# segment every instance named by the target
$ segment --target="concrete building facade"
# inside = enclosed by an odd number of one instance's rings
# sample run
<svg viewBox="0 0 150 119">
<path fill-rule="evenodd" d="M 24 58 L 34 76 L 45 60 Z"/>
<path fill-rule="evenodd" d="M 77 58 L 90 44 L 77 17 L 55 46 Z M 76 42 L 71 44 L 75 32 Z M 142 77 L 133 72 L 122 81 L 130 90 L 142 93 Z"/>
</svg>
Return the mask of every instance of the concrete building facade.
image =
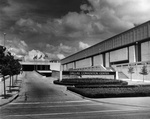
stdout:
<svg viewBox="0 0 150 119">
<path fill-rule="evenodd" d="M 144 64 L 145 65 L 147 66 L 148 75 L 146 75 L 146 79 L 150 78 L 150 21 L 147 22 L 142 24 L 138 26 L 128 30 L 115 36 L 105 40 L 101 42 L 86 49 L 76 53 L 72 55 L 61 60 L 61 65 L 62 63 L 63 70 L 80 70 L 78 69 L 84 70 L 86 69 L 91 70 L 96 68 L 94 67 L 99 67 L 99 70 L 105 70 L 112 69 L 123 73 L 128 77 L 129 77 L 128 70 L 128 68 L 132 66 L 134 69 L 134 71 L 133 78 L 137 79 L 141 79 L 140 71 Z"/>
</svg>

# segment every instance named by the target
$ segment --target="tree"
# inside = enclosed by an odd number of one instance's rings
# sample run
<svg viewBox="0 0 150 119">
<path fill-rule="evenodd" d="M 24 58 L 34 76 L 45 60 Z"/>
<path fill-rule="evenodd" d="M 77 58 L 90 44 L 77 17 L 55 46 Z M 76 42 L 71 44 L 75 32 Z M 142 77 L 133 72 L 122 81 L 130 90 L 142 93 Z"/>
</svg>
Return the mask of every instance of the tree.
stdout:
<svg viewBox="0 0 150 119">
<path fill-rule="evenodd" d="M 147 67 L 148 66 L 144 65 L 143 66 L 141 69 L 141 70 L 140 74 L 143 75 L 143 83 L 144 81 L 144 75 L 148 75 L 148 72 Z"/>
<path fill-rule="evenodd" d="M 13 65 L 13 62 L 14 58 L 9 52 L 5 57 L 5 64 L 6 62 L 9 68 L 8 74 L 10 77 L 9 90 L 10 92 L 11 90 L 11 88 L 13 84 L 13 81 L 12 74 L 13 76 L 12 71 L 11 65 Z"/>
<path fill-rule="evenodd" d="M 10 69 L 9 68 L 7 65 L 2 65 L 1 68 L 1 73 L 3 76 L 4 88 L 4 98 L 6 98 L 6 89 L 5 80 L 5 76 L 7 76 Z"/>
<path fill-rule="evenodd" d="M 14 57 L 10 54 L 12 53 L 6 52 L 6 48 L 4 47 L 0 47 L 0 73 L 2 74 L 4 83 L 4 97 L 6 97 L 6 89 L 5 80 L 5 76 L 9 75 L 10 77 L 10 88 L 11 86 L 11 77 L 14 75 L 18 75 L 20 73 L 21 67 L 21 66 L 18 60 L 14 59 Z M 12 79 L 12 83 L 13 85 L 13 81 Z"/>
<path fill-rule="evenodd" d="M 19 60 L 15 59 L 16 60 L 13 60 L 12 70 L 12 74 L 15 75 L 16 75 L 16 80 L 17 82 L 17 77 L 19 73 L 20 75 L 21 67 L 21 63 L 20 65 Z"/>
<path fill-rule="evenodd" d="M 0 73 L 1 73 L 3 77 L 4 87 L 4 99 L 6 96 L 6 90 L 5 86 L 6 88 L 5 83 L 5 76 L 7 73 L 7 69 L 8 69 L 4 63 L 4 59 L 5 55 L 4 53 L 6 49 L 5 47 L 1 46 L 0 49 Z"/>
<path fill-rule="evenodd" d="M 19 62 L 20 61 L 16 59 L 15 60 L 13 56 L 9 55 L 8 58 L 9 59 L 8 63 L 10 70 L 9 74 L 10 76 L 11 77 L 12 77 L 12 86 L 14 85 L 14 80 L 13 76 L 16 75 L 20 74 L 21 66 Z M 17 81 L 17 78 L 16 79 Z M 10 80 L 10 82 L 11 82 L 11 81 Z M 10 78 L 10 79 L 11 79 L 11 78 Z"/>
<path fill-rule="evenodd" d="M 134 68 L 133 67 L 129 67 L 128 70 L 129 75 L 130 74 L 131 81 L 132 79 L 132 75 L 134 72 Z"/>
</svg>

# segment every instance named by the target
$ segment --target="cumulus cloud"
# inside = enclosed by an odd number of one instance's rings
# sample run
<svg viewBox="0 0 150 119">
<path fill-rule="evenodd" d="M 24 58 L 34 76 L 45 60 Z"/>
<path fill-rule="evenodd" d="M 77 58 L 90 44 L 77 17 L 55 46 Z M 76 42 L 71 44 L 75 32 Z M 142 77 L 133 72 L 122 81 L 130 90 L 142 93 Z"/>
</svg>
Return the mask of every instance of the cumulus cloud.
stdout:
<svg viewBox="0 0 150 119">
<path fill-rule="evenodd" d="M 52 54 L 51 52 L 47 52 L 38 50 L 33 50 L 29 51 L 25 57 L 24 58 L 25 61 L 44 61 L 59 60 L 65 58 L 64 54 L 62 53 L 68 52 L 72 49 L 68 46 L 66 46 L 62 44 L 60 44 L 60 47 L 56 47 L 52 46 L 49 44 L 47 44 L 48 49 L 49 48 L 53 48 L 54 51 L 55 49 L 55 53 L 53 50 Z"/>
<path fill-rule="evenodd" d="M 120 20 L 120 23 L 117 24 L 119 24 L 122 22 L 127 24 L 125 24 L 123 25 L 130 24 L 129 28 L 132 27 L 131 24 L 138 23 L 142 23 L 150 19 L 149 12 L 148 12 L 150 9 L 150 1 L 148 0 L 112 0 L 89 0 L 89 1 L 94 8 L 94 12 L 92 14 L 96 15 L 97 17 L 101 19 L 102 18 L 106 20 L 109 15 L 112 14 L 111 17 L 115 17 Z M 105 17 L 106 15 L 106 19 Z"/>
<path fill-rule="evenodd" d="M 87 48 L 91 46 L 86 43 L 80 41 L 79 44 L 79 48 L 82 50 Z"/>
<path fill-rule="evenodd" d="M 5 46 L 9 52 L 15 55 L 15 56 L 19 55 L 17 56 L 22 56 L 22 57 L 26 55 L 28 51 L 28 46 L 25 41 L 22 40 L 18 38 L 14 37 L 11 35 L 7 35 L 5 39 Z"/>
<path fill-rule="evenodd" d="M 31 50 L 33 51 L 29 51 L 28 53 L 24 58 L 25 61 L 46 61 L 45 56 L 46 55 L 42 52 L 38 50 Z"/>
<path fill-rule="evenodd" d="M 7 32 L 8 36 L 7 37 L 6 45 L 11 46 L 11 50 L 18 55 L 25 55 L 33 49 L 39 50 L 41 55 L 46 53 L 50 58 L 59 59 L 63 58 L 80 50 L 88 47 L 94 44 L 102 41 L 119 33 L 129 29 L 135 26 L 135 24 L 140 24 L 146 21 L 150 20 L 150 13 L 149 15 L 150 7 L 150 0 L 85 0 L 82 3 L 81 0 L 72 0 L 72 2 L 64 3 L 63 0 L 44 0 L 46 1 L 37 0 L 37 3 L 30 0 L 2 0 L 0 3 L 0 43 L 3 44 L 3 32 Z"/>
<path fill-rule="evenodd" d="M 89 12 L 92 11 L 92 7 L 86 4 L 84 4 L 80 6 L 80 9 L 84 11 L 84 12 L 87 11 Z"/>
<path fill-rule="evenodd" d="M 72 47 L 64 45 L 61 43 L 59 47 L 59 50 L 67 53 L 68 51 L 69 53 L 72 49 Z"/>
<path fill-rule="evenodd" d="M 62 54 L 57 54 L 57 57 L 60 59 L 62 59 L 66 57 Z"/>
</svg>

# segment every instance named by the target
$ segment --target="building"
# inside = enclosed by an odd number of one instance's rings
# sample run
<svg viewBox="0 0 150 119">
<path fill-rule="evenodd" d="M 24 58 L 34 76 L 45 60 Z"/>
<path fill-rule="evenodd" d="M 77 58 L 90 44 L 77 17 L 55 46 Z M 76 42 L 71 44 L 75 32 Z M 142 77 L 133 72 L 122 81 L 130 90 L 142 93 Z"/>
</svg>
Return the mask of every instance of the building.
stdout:
<svg viewBox="0 0 150 119">
<path fill-rule="evenodd" d="M 86 49 L 76 53 L 61 60 L 61 65 L 62 63 L 63 70 L 96 70 L 96 69 L 101 71 L 106 70 L 114 70 L 118 71 L 121 76 L 121 73 L 128 77 L 130 76 L 128 72 L 129 67 L 133 66 L 134 70 L 133 77 L 135 79 L 142 79 L 143 76 L 138 72 L 141 72 L 141 68 L 145 65 L 147 66 L 147 70 L 149 74 L 144 77 L 147 77 L 145 78 L 150 80 L 150 21 L 147 22 L 142 24 L 126 31 L 110 38 L 103 41 Z"/>
</svg>

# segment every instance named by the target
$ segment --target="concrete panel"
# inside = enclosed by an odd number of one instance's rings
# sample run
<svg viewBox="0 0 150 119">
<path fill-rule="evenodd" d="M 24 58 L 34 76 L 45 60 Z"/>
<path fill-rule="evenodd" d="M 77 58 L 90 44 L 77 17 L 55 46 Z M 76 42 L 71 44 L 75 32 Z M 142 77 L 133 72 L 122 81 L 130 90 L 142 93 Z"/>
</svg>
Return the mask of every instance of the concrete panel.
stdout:
<svg viewBox="0 0 150 119">
<path fill-rule="evenodd" d="M 143 31 L 144 29 L 143 35 L 143 39 L 147 38 L 148 36 L 148 24 L 144 25 Z"/>
<path fill-rule="evenodd" d="M 51 70 L 60 71 L 60 63 L 52 63 L 51 62 L 50 67 Z"/>
<path fill-rule="evenodd" d="M 91 58 L 86 58 L 88 59 L 84 59 L 76 62 L 76 68 L 91 67 L 90 66 L 92 65 L 91 60 Z"/>
<path fill-rule="evenodd" d="M 102 55 L 98 55 L 93 57 L 93 62 L 94 60 L 93 66 L 103 65 L 103 59 Z"/>
<path fill-rule="evenodd" d="M 130 46 L 129 49 L 129 62 L 131 63 L 136 62 L 135 47 L 136 46 Z"/>
<path fill-rule="evenodd" d="M 68 69 L 73 69 L 73 63 L 69 63 L 68 65 Z"/>
<path fill-rule="evenodd" d="M 124 48 L 110 52 L 110 62 L 114 62 L 121 61 L 128 60 L 128 49 L 127 48 Z"/>
<path fill-rule="evenodd" d="M 81 65 L 81 59 L 80 61 L 76 61 L 76 68 L 82 68 Z"/>
<path fill-rule="evenodd" d="M 150 41 L 146 42 L 145 42 L 141 44 L 141 55 L 142 61 L 150 61 Z"/>
<path fill-rule="evenodd" d="M 148 26 L 148 37 L 150 37 L 150 21 L 147 26 Z"/>
<path fill-rule="evenodd" d="M 109 67 L 110 65 L 110 61 L 109 57 L 110 59 L 109 53 L 106 53 L 105 56 L 105 67 Z"/>
<path fill-rule="evenodd" d="M 63 65 L 63 70 L 67 70 L 67 66 L 65 65 Z"/>
</svg>

